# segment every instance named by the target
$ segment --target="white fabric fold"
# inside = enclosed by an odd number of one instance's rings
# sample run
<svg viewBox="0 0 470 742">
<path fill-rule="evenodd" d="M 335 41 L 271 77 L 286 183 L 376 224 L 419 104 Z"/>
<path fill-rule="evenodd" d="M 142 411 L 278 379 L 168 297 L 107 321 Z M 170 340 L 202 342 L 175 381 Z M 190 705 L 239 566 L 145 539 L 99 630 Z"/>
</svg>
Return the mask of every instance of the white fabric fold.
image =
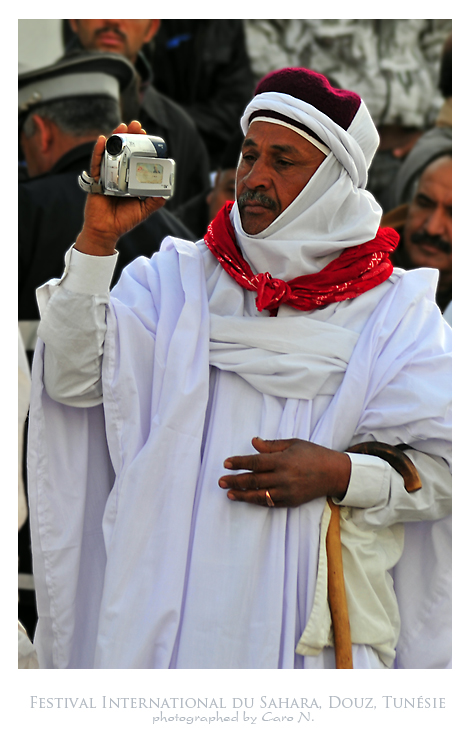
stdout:
<svg viewBox="0 0 470 742">
<path fill-rule="evenodd" d="M 370 315 L 350 356 L 342 383 L 332 398 L 320 394 L 314 399 L 287 399 L 260 392 L 238 374 L 209 366 L 210 318 L 203 259 L 197 247 L 171 239 L 151 261 L 139 259 L 126 270 L 112 294 L 104 354 L 103 381 L 105 440 L 100 432 L 101 406 L 86 410 L 62 406 L 49 399 L 41 384 L 42 343 L 35 360 L 30 490 L 34 523 L 33 544 L 38 574 L 39 621 L 37 639 L 43 667 L 148 668 L 318 668 L 331 666 L 331 649 L 308 657 L 295 652 L 314 605 L 319 556 L 318 545 L 325 500 L 318 499 L 296 509 L 271 509 L 230 502 L 217 485 L 226 456 L 253 452 L 249 441 L 254 434 L 269 439 L 298 437 L 343 451 L 352 442 L 372 437 L 394 443 L 406 440 L 421 450 L 449 457 L 449 393 L 443 380 L 448 376 L 450 328 L 438 322 L 439 310 L 432 302 L 434 273 L 423 271 L 397 276 L 396 281 L 357 299 L 358 305 L 367 305 Z M 370 644 L 354 647 L 356 668 L 381 666 Z M 397 638 L 387 627 L 373 636 L 378 651 L 387 642 L 390 653 Z M 431 603 L 438 574 L 426 584 Z M 341 324 L 339 313 L 325 314 L 333 324 Z M 405 611 L 411 589 L 408 585 L 402 603 Z M 232 305 L 241 306 L 234 289 Z"/>
<path fill-rule="evenodd" d="M 361 140 L 364 150 L 354 136 L 355 130 L 353 119 L 348 132 L 312 104 L 284 93 L 272 91 L 256 95 L 248 105 L 241 120 L 242 131 L 246 135 L 249 125 L 250 116 L 257 110 L 271 110 L 284 115 L 303 124 L 315 132 L 333 153 L 348 173 L 354 186 L 361 188 L 365 188 L 367 181 L 367 171 L 379 143 L 379 136 L 365 105 L 362 101 L 355 119 L 362 107 L 362 112 L 359 116 L 358 124 L 364 128 L 368 123 L 367 135 Z"/>
<path fill-rule="evenodd" d="M 340 511 L 343 570 L 347 600 L 352 644 L 368 644 L 373 647 L 386 667 L 392 667 L 395 659 L 395 650 L 400 632 L 400 615 L 390 572 L 402 555 L 404 543 L 404 524 L 398 523 L 388 528 L 365 531 L 358 528 L 352 520 L 350 507 L 342 507 Z M 334 646 L 334 639 L 331 615 L 327 597 L 328 587 L 328 575 L 326 545 L 326 536 L 330 518 L 330 510 L 326 505 L 321 524 L 320 553 L 314 602 L 307 624 L 296 648 L 297 653 L 316 656 L 327 646 Z"/>
<path fill-rule="evenodd" d="M 303 130 L 283 120 L 267 116 L 256 116 L 256 121 L 264 121 L 268 123 L 272 123 L 283 126 L 293 131 L 298 134 L 304 138 L 312 144 L 324 154 L 328 155 L 330 152 L 329 148 L 314 137 L 308 134 Z"/>
<path fill-rule="evenodd" d="M 291 318 L 273 318 L 259 317 L 223 317 L 212 314 L 210 326 L 210 364 L 219 368 L 236 373 L 260 392 L 283 398 L 313 399 L 319 394 L 333 395 L 339 386 L 358 337 L 358 333 L 301 316 L 293 322 Z"/>
</svg>

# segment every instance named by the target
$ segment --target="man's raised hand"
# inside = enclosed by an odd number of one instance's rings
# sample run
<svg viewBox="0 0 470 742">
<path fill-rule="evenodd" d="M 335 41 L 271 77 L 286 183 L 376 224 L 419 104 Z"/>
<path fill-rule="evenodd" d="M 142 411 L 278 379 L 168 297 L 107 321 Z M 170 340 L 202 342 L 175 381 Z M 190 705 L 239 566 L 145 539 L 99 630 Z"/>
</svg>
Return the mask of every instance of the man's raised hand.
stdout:
<svg viewBox="0 0 470 742">
<path fill-rule="evenodd" d="M 105 196 L 98 194 L 89 194 L 86 201 L 84 225 L 75 245 L 75 249 L 88 254 L 101 256 L 114 254 L 116 241 L 124 234 L 132 229 L 165 204 L 165 198 L 148 198 L 144 200 L 136 198 Z M 91 161 L 90 174 L 97 182 L 100 175 L 101 160 L 105 150 L 106 140 L 105 136 L 99 136 L 94 148 Z M 140 134 L 146 133 L 138 121 L 132 121 L 129 125 L 121 124 L 114 130 L 113 134 L 125 133 Z"/>
</svg>

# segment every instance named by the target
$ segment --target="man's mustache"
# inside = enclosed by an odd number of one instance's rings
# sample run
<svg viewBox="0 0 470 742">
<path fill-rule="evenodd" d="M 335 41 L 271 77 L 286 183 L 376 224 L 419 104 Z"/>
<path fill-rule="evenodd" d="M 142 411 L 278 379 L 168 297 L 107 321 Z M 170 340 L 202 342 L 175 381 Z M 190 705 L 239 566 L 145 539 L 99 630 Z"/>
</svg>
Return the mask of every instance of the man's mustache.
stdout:
<svg viewBox="0 0 470 742">
<path fill-rule="evenodd" d="M 271 210 L 275 211 L 277 207 L 275 201 L 259 191 L 250 190 L 245 192 L 237 198 L 238 207 L 241 208 L 249 201 L 252 202 L 257 202 L 261 205 Z"/>
<path fill-rule="evenodd" d="M 436 248 L 446 254 L 452 254 L 452 247 L 451 243 L 443 239 L 437 235 L 431 235 L 424 230 L 418 232 L 414 232 L 410 237 L 411 242 L 417 245 L 423 244 L 427 244 Z"/>
<path fill-rule="evenodd" d="M 95 32 L 95 37 L 98 37 L 103 34 L 110 32 L 114 33 L 117 36 L 123 41 L 127 40 L 126 39 L 126 35 L 117 27 L 112 26 L 114 25 L 110 25 L 101 28 Z"/>
</svg>

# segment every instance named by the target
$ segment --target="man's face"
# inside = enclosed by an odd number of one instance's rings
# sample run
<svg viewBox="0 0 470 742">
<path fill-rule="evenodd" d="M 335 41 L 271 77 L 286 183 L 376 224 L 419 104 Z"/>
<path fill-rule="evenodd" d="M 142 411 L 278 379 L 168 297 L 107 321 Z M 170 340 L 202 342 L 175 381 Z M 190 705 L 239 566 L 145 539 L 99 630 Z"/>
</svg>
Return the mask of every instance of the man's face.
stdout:
<svg viewBox="0 0 470 742">
<path fill-rule="evenodd" d="M 70 20 L 71 29 L 77 34 L 83 47 L 88 50 L 96 50 L 120 54 L 128 58 L 131 62 L 135 63 L 138 53 L 144 44 L 149 42 L 159 28 L 160 20 L 111 20 L 81 19 L 79 20 Z"/>
<path fill-rule="evenodd" d="M 416 193 L 410 205 L 403 235 L 405 248 L 412 264 L 416 267 L 429 267 L 438 269 L 443 274 L 451 275 L 452 263 L 452 161 L 450 157 L 442 157 L 432 163 L 426 169 L 421 176 Z"/>
<path fill-rule="evenodd" d="M 281 125 L 255 120 L 250 126 L 242 146 L 242 155 L 237 171 L 237 200 L 243 228 L 248 234 L 258 234 L 269 226 L 296 198 L 322 163 L 326 156 L 298 133 Z"/>
</svg>

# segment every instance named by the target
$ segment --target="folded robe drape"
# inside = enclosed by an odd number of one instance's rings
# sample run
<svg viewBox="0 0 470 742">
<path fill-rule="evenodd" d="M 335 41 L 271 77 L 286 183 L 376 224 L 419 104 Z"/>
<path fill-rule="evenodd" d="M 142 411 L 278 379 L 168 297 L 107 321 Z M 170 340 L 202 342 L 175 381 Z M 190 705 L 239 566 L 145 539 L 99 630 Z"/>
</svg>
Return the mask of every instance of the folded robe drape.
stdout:
<svg viewBox="0 0 470 742">
<path fill-rule="evenodd" d="M 337 336 L 340 351 L 329 350 L 315 361 L 316 343 L 305 350 L 307 369 L 325 368 L 325 387 L 315 391 L 301 399 L 289 391 L 291 343 L 305 331 L 294 316 L 284 350 L 271 347 L 279 318 L 255 317 L 254 334 L 267 327 L 259 359 L 240 360 L 241 349 L 230 345 L 228 355 L 220 344 L 233 343 L 237 331 L 243 347 L 250 348 L 250 318 L 243 317 L 242 289 L 233 285 L 223 301 L 230 317 L 213 316 L 215 306 L 199 249 L 180 240 L 168 240 L 151 260 L 137 260 L 123 275 L 113 294 L 109 310 L 103 369 L 104 405 L 88 409 L 68 408 L 52 401 L 41 386 L 41 353 L 36 353 L 31 413 L 35 421 L 29 446 L 35 570 L 38 578 L 38 651 L 41 667 L 220 668 L 324 667 L 322 656 L 305 657 L 295 652 L 312 612 L 319 569 L 319 542 L 324 503 L 322 498 L 295 509 L 276 510 L 229 502 L 217 484 L 226 456 L 251 452 L 252 435 L 268 438 L 300 437 L 343 451 L 354 441 L 375 437 L 393 444 L 406 442 L 420 450 L 450 459 L 449 389 L 449 340 L 445 324 L 436 321 L 434 271 L 395 274 L 378 302 L 370 291 L 370 317 L 359 334 L 312 319 L 312 337 Z M 412 597 L 420 580 L 403 579 L 399 567 L 408 557 L 406 536 L 404 553 L 396 569 L 401 618 L 407 632 L 396 658 L 400 666 L 432 666 L 450 655 L 445 631 L 431 652 L 425 638 L 430 616 L 448 619 L 449 578 L 446 558 L 437 564 L 422 560 L 425 574 L 429 564 L 425 610 Z M 444 522 L 411 524 L 405 527 L 440 534 L 434 546 L 448 553 Z M 419 617 L 421 652 L 412 653 L 413 627 L 407 616 Z M 370 652 L 355 650 L 364 668 L 375 666 Z M 263 367 L 269 354 L 265 383 L 279 386 L 263 388 Z"/>
</svg>

